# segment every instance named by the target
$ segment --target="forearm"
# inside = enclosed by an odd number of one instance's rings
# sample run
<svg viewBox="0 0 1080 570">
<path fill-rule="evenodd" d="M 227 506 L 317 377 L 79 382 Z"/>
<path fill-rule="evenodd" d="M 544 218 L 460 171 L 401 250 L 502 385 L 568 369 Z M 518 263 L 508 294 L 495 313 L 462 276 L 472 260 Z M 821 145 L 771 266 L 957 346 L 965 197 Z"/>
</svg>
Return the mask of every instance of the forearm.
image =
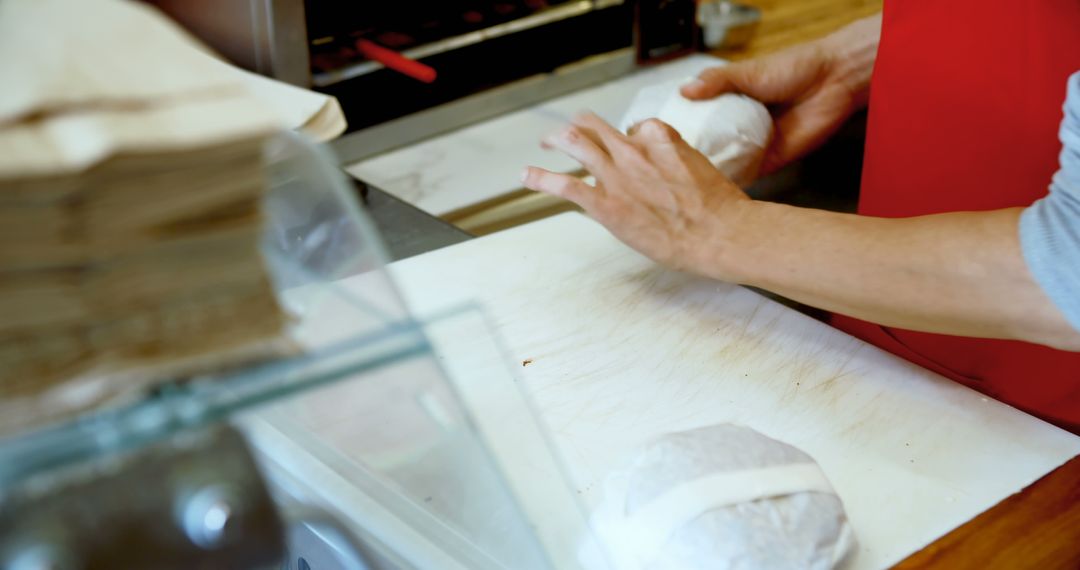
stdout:
<svg viewBox="0 0 1080 570">
<path fill-rule="evenodd" d="M 703 273 L 773 291 L 802 303 L 889 326 L 955 335 L 1025 340 L 1071 350 L 1080 350 L 1080 334 L 1073 330 L 1031 277 L 1020 250 L 1017 225 L 1021 209 L 972 213 L 968 212 L 900 219 L 886 219 L 834 213 L 761 202 L 748 202 L 724 226 L 724 233 L 712 244 L 713 258 L 701 257 Z"/>
</svg>

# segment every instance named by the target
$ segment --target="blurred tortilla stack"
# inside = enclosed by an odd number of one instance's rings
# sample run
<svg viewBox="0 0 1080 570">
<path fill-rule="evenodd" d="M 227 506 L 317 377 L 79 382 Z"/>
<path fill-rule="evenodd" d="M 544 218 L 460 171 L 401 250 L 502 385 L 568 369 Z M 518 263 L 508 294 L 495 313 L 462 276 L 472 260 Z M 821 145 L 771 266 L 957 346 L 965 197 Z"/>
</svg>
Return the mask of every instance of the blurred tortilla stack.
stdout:
<svg viewBox="0 0 1080 570">
<path fill-rule="evenodd" d="M 106 402 L 133 398 L 161 380 L 206 372 L 281 353 L 288 346 L 283 333 L 287 318 L 279 307 L 257 246 L 262 229 L 260 200 L 265 188 L 262 152 L 264 141 L 280 128 L 318 124 L 323 138 L 338 134 L 345 126 L 336 101 L 244 73 L 215 58 L 177 27 L 145 5 L 121 0 L 10 0 L 0 3 L 0 166 L 0 434 L 78 412 Z"/>
</svg>

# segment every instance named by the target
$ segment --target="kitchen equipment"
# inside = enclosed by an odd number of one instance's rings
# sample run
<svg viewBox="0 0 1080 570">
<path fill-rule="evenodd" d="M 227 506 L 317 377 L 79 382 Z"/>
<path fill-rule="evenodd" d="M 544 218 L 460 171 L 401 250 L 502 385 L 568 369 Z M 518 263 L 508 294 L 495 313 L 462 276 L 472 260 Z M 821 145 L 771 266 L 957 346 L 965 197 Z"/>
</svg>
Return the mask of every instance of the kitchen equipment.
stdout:
<svg viewBox="0 0 1080 570">
<path fill-rule="evenodd" d="M 740 48 L 750 40 L 761 21 L 761 11 L 757 7 L 735 3 L 729 0 L 705 0 L 698 5 L 697 20 L 701 38 L 701 44 L 706 48 L 712 50 L 727 50 Z"/>
<path fill-rule="evenodd" d="M 373 41 L 361 38 L 356 40 L 355 45 L 358 52 L 368 59 L 382 64 L 409 77 L 425 83 L 433 83 L 437 77 L 437 71 L 430 67 L 377 44 Z"/>
<path fill-rule="evenodd" d="M 229 59 L 252 70 L 336 96 L 342 105 L 353 134 L 335 144 L 343 159 L 347 163 L 622 75 L 642 61 L 672 56 L 695 44 L 693 0 L 476 0 L 393 2 L 353 2 L 340 0 L 150 0 Z M 425 83 L 386 66 L 386 57 L 370 57 L 374 50 L 386 56 L 388 50 L 433 69 L 438 78 Z M 646 18 L 635 33 L 634 6 Z M 392 59 L 399 71 L 404 59 Z"/>
<path fill-rule="evenodd" d="M 637 56 L 639 62 L 645 63 L 669 60 L 694 51 L 697 39 L 696 28 L 696 0 L 663 0 L 659 2 L 635 2 L 635 24 Z"/>
</svg>

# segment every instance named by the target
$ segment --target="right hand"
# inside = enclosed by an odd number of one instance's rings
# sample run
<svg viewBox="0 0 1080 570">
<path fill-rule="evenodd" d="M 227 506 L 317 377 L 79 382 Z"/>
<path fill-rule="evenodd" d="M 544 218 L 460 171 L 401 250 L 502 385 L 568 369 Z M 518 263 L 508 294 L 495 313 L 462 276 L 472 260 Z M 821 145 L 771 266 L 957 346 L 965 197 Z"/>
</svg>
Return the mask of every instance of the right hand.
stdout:
<svg viewBox="0 0 1080 570">
<path fill-rule="evenodd" d="M 867 104 L 870 79 L 880 31 L 880 15 L 856 23 L 828 37 L 763 57 L 708 69 L 682 88 L 682 94 L 690 99 L 709 99 L 725 93 L 742 93 L 770 106 L 775 121 L 775 135 L 762 165 L 762 174 L 773 172 L 810 152 L 826 141 L 852 114 Z"/>
<path fill-rule="evenodd" d="M 649 119 L 632 127 L 625 135 L 593 114 L 576 117 L 572 124 L 542 140 L 543 148 L 561 151 L 577 161 L 595 178 L 595 185 L 588 185 L 577 177 L 533 167 L 527 168 L 522 179 L 525 187 L 564 198 L 576 203 L 620 240 L 653 260 L 672 268 L 732 281 L 736 273 L 723 262 L 730 253 L 728 238 L 733 235 L 740 219 L 755 203 L 736 185 L 722 174 L 705 156 L 685 142 L 674 128 L 656 119 Z"/>
</svg>

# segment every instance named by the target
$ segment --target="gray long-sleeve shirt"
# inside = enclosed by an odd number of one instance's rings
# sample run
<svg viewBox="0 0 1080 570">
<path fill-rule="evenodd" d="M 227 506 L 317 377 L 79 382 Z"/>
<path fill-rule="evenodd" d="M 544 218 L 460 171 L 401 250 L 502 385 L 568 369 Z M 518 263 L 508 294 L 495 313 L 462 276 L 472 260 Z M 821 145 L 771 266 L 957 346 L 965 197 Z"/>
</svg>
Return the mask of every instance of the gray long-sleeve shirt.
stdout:
<svg viewBox="0 0 1080 570">
<path fill-rule="evenodd" d="M 1060 168 L 1053 178 L 1049 194 L 1023 211 L 1020 222 L 1020 238 L 1023 255 L 1035 279 L 1072 326 L 1080 332 L 1080 71 L 1069 78 L 1065 106 L 1065 116 L 1059 133 L 1063 146 L 1060 157 Z"/>
</svg>

